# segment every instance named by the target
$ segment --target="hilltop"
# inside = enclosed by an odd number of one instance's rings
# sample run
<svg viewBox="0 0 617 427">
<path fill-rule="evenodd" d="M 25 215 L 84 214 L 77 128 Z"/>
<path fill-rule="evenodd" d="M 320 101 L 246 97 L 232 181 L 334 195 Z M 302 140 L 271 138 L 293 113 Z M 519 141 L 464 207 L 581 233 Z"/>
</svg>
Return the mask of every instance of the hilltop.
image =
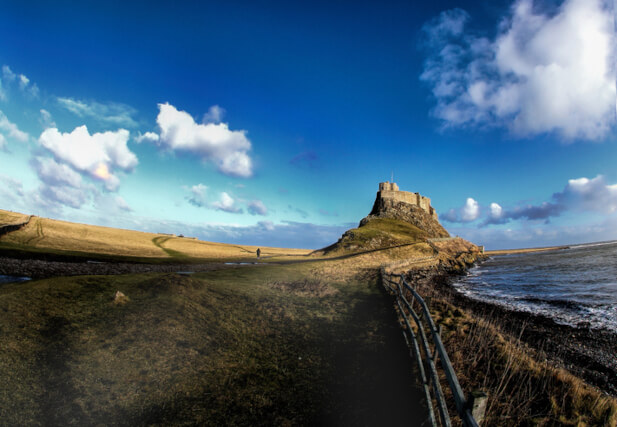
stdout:
<svg viewBox="0 0 617 427">
<path fill-rule="evenodd" d="M 451 237 L 445 229 L 439 222 L 437 213 L 431 205 L 431 200 L 417 193 L 412 193 L 400 190 L 396 183 L 385 182 L 380 184 L 373 207 L 369 214 L 361 220 L 358 227 L 345 232 L 337 242 L 317 252 L 325 255 L 365 251 L 404 246 L 426 242 L 431 239 L 439 239 Z M 431 249 L 423 251 L 431 254 Z"/>
</svg>

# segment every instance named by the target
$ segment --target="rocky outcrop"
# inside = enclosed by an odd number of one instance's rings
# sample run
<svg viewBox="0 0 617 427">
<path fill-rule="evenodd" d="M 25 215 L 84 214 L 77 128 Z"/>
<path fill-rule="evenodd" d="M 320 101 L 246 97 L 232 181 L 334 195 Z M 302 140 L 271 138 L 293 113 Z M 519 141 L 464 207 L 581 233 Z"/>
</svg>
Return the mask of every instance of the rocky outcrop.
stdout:
<svg viewBox="0 0 617 427">
<path fill-rule="evenodd" d="M 427 232 L 428 236 L 432 238 L 451 237 L 445 229 L 437 220 L 423 209 L 418 206 L 403 202 L 390 198 L 385 198 L 381 196 L 381 192 L 378 192 L 373 208 L 368 216 L 362 219 L 359 226 L 361 227 L 365 225 L 373 218 L 386 218 L 402 220 L 411 224 Z"/>
</svg>

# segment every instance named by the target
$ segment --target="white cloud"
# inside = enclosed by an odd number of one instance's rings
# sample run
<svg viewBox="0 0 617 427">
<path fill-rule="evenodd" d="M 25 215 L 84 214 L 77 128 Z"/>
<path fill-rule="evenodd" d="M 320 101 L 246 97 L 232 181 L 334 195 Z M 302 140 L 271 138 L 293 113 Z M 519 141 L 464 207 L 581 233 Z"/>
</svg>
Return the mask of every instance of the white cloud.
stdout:
<svg viewBox="0 0 617 427">
<path fill-rule="evenodd" d="M 68 206 L 78 210 L 81 207 L 88 201 L 89 193 L 83 189 L 63 185 L 59 186 L 43 185 L 39 189 L 39 196 L 48 203 L 50 202 Z"/>
<path fill-rule="evenodd" d="M 263 202 L 260 200 L 254 200 L 250 202 L 249 202 L 247 211 L 252 215 L 259 215 L 263 216 L 267 215 L 267 209 Z"/>
<path fill-rule="evenodd" d="M 570 179 L 562 191 L 553 193 L 549 200 L 534 204 L 522 203 L 505 209 L 499 204 L 494 202 L 490 204 L 488 208 L 481 209 L 478 203 L 473 198 L 468 198 L 465 206 L 459 209 L 451 209 L 440 217 L 444 220 L 455 223 L 470 222 L 480 217 L 481 213 L 485 212 L 484 221 L 478 225 L 482 227 L 491 224 L 504 224 L 514 220 L 521 220 L 549 222 L 551 218 L 559 216 L 566 212 L 590 212 L 600 214 L 610 215 L 617 212 L 617 184 L 608 184 L 603 176 L 599 175 L 591 179 L 585 177 L 574 179 Z"/>
<path fill-rule="evenodd" d="M 502 217 L 503 212 L 503 208 L 497 203 L 491 203 L 490 206 L 490 217 L 494 219 L 498 219 Z"/>
<path fill-rule="evenodd" d="M 447 212 L 441 216 L 442 219 L 450 222 L 461 222 L 461 223 L 474 221 L 478 218 L 480 214 L 480 210 L 479 205 L 477 201 L 470 197 L 469 197 L 461 208 L 455 209 L 451 209 Z"/>
<path fill-rule="evenodd" d="M 128 105 L 110 102 L 105 104 L 94 101 L 87 102 L 70 98 L 58 97 L 57 102 L 61 106 L 79 117 L 88 117 L 96 120 L 101 123 L 118 126 L 133 127 L 138 126 L 132 116 L 136 114 L 136 110 Z"/>
<path fill-rule="evenodd" d="M 603 138 L 615 124 L 616 93 L 615 38 L 611 7 L 600 0 L 566 0 L 552 16 L 534 11 L 532 0 L 517 0 L 512 7 L 512 13 L 500 23 L 497 37 L 491 40 L 463 31 L 470 15 L 459 9 L 443 12 L 439 18 L 425 26 L 431 52 L 420 78 L 430 84 L 437 103 L 433 113 L 448 126 L 504 126 L 520 136 L 556 132 L 567 139 L 581 138 L 593 140 Z"/>
<path fill-rule="evenodd" d="M 183 111 L 179 111 L 171 104 L 159 104 L 160 111 L 157 117 L 157 122 L 160 128 L 160 145 L 168 149 L 189 152 L 199 155 L 206 162 L 212 162 L 217 166 L 219 171 L 228 175 L 243 177 L 252 177 L 252 161 L 247 153 L 251 148 L 251 142 L 247 139 L 245 131 L 231 131 L 226 123 L 219 123 L 197 124 L 191 115 Z"/>
<path fill-rule="evenodd" d="M 119 180 L 113 173 L 114 169 L 130 172 L 137 164 L 138 160 L 135 154 L 129 150 L 127 143 L 129 136 L 129 132 L 123 129 L 113 132 L 95 133 L 90 135 L 85 125 L 76 128 L 70 133 L 60 133 L 57 128 L 48 128 L 40 136 L 39 143 L 50 151 L 59 160 L 65 162 L 77 170 L 89 173 L 91 177 L 103 181 L 107 189 L 111 191 L 116 190 L 119 184 Z"/>
<path fill-rule="evenodd" d="M 0 134 L 0 150 L 4 149 L 5 145 L 6 147 L 7 142 L 3 134 Z"/>
<path fill-rule="evenodd" d="M 241 213 L 244 211 L 235 205 L 235 201 L 227 192 L 222 192 L 220 199 L 212 204 L 212 207 L 218 210 L 224 211 L 230 213 Z"/>
<path fill-rule="evenodd" d="M 56 124 L 52 117 L 50 112 L 44 109 L 40 109 L 41 119 L 40 117 L 40 122 L 42 126 L 46 129 L 52 127 L 56 127 Z"/>
<path fill-rule="evenodd" d="M 159 140 L 159 135 L 153 132 L 146 132 L 143 134 L 139 133 L 137 137 L 134 138 L 137 143 L 147 142 L 152 143 L 157 143 Z"/>
<path fill-rule="evenodd" d="M 599 175 L 592 179 L 584 177 L 570 180 L 562 192 L 552 195 L 555 202 L 563 205 L 567 205 L 570 210 L 588 211 L 604 213 L 613 213 L 617 211 L 617 184 L 607 184 L 603 176 Z"/>
<path fill-rule="evenodd" d="M 190 189 L 192 195 L 186 199 L 193 205 L 197 207 L 204 207 L 207 205 L 206 196 L 208 187 L 200 183 L 201 184 L 193 185 Z"/>
<path fill-rule="evenodd" d="M 70 166 L 56 162 L 53 158 L 34 158 L 32 163 L 39 177 L 45 184 L 54 186 L 63 185 L 67 185 L 78 189 L 82 183 L 82 179 L 81 175 L 73 170 Z"/>
<path fill-rule="evenodd" d="M 19 76 L 19 83 L 20 89 L 25 90 L 30 82 L 30 81 L 25 75 L 21 74 Z"/>
<path fill-rule="evenodd" d="M 477 201 L 472 198 L 467 198 L 466 202 L 462 209 L 461 214 L 461 218 L 463 222 L 469 222 L 473 221 L 477 219 L 479 215 L 479 206 Z"/>
<path fill-rule="evenodd" d="M 34 97 L 38 97 L 39 93 L 39 88 L 35 83 L 31 83 L 30 79 L 23 74 L 19 74 L 14 73 L 8 65 L 3 65 L 2 70 L 3 79 L 9 83 L 17 82 L 19 89 L 23 92 Z M 6 97 L 0 83 L 0 99 L 5 99 Z"/>
<path fill-rule="evenodd" d="M 4 133 L 4 135 L 17 140 L 21 142 L 26 142 L 29 138 L 28 134 L 20 130 L 14 123 L 10 122 L 4 113 L 0 110 L 0 132 Z"/>
<path fill-rule="evenodd" d="M 225 109 L 217 105 L 214 105 L 209 108 L 208 112 L 204 114 L 202 121 L 204 124 L 211 123 L 220 123 L 225 113 Z"/>
<path fill-rule="evenodd" d="M 17 76 L 16 75 L 10 68 L 8 65 L 3 65 L 2 70 L 3 77 L 5 81 L 11 82 L 15 81 Z"/>
</svg>

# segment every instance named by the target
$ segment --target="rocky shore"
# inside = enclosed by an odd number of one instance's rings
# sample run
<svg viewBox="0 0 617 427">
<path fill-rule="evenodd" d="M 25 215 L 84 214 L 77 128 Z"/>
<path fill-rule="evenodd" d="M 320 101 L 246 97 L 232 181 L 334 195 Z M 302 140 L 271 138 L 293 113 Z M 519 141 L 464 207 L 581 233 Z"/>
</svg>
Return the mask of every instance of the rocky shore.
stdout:
<svg viewBox="0 0 617 427">
<path fill-rule="evenodd" d="M 522 344 L 530 349 L 535 358 L 565 369 L 606 393 L 617 397 L 617 334 L 611 331 L 588 328 L 580 328 L 559 324 L 545 316 L 512 310 L 502 306 L 477 300 L 462 294 L 451 285 L 471 264 L 459 263 L 445 264 L 435 268 L 411 271 L 406 274 L 411 282 L 420 285 L 429 298 L 442 298 L 455 306 L 469 312 L 473 315 L 494 321 L 507 334 L 519 340 Z"/>
</svg>

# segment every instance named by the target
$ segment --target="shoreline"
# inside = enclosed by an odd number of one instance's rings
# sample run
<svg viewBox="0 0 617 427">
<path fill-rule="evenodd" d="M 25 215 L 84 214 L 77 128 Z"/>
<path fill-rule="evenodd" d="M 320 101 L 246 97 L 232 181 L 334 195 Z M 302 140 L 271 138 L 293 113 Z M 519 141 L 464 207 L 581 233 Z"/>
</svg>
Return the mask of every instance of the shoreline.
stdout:
<svg viewBox="0 0 617 427">
<path fill-rule="evenodd" d="M 435 291 L 454 305 L 468 311 L 473 315 L 487 319 L 495 319 L 509 336 L 520 339 L 521 343 L 530 348 L 536 358 L 546 360 L 556 367 L 563 368 L 606 394 L 617 398 L 617 333 L 607 330 L 571 326 L 557 323 L 552 318 L 542 315 L 511 309 L 501 305 L 475 299 L 459 292 L 451 283 L 461 276 L 457 274 L 446 273 L 434 276 L 431 281 Z"/>
<path fill-rule="evenodd" d="M 531 253 L 536 252 L 541 252 L 559 250 L 563 250 L 570 249 L 572 246 L 565 245 L 563 246 L 541 247 L 537 248 L 508 249 L 502 250 L 489 250 L 484 252 L 483 255 L 488 256 L 506 255 L 513 254 Z"/>
</svg>

